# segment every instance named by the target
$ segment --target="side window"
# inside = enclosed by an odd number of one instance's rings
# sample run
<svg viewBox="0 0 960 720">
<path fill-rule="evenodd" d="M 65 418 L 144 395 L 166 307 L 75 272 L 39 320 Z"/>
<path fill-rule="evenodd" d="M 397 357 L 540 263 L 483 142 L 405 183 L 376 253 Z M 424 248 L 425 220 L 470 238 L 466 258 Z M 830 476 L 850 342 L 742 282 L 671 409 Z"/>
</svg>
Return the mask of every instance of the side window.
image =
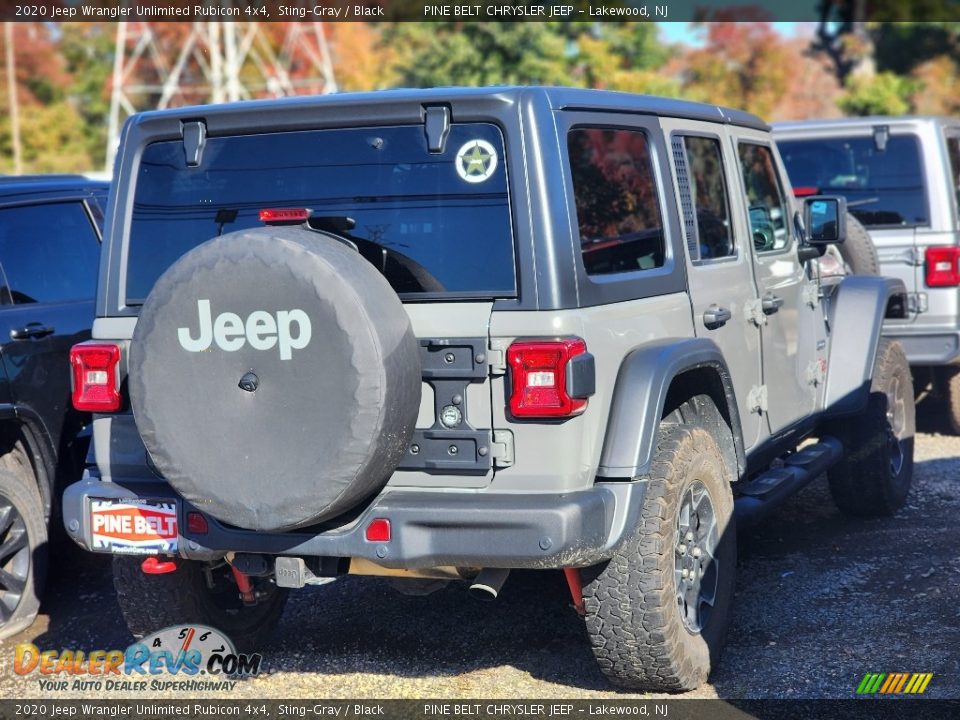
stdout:
<svg viewBox="0 0 960 720">
<path fill-rule="evenodd" d="M 583 261 L 587 274 L 603 275 L 652 269 L 663 266 L 665 259 L 665 247 L 660 207 L 647 136 L 640 130 L 596 128 L 575 128 L 568 134 L 568 147 Z"/>
<path fill-rule="evenodd" d="M 3 279 L 15 304 L 90 299 L 94 297 L 97 278 L 99 247 L 94 230 L 81 202 L 64 202 L 0 209 L 0 263 L 3 269 Z"/>
<path fill-rule="evenodd" d="M 960 138 L 956 137 L 949 137 L 947 140 L 947 147 L 951 173 L 951 179 L 958 208 L 960 208 Z"/>
<path fill-rule="evenodd" d="M 696 260 L 709 260 L 733 256 L 735 251 L 729 213 L 729 202 L 725 182 L 720 142 L 714 138 L 687 136 L 682 139 L 685 151 L 689 189 L 692 202 L 692 212 L 695 213 L 698 243 Z"/>
<path fill-rule="evenodd" d="M 749 218 L 756 251 L 763 252 L 781 250 L 790 244 L 789 226 L 789 206 L 785 199 L 771 149 L 767 146 L 748 143 L 739 143 L 739 154 L 749 209 Z"/>
</svg>

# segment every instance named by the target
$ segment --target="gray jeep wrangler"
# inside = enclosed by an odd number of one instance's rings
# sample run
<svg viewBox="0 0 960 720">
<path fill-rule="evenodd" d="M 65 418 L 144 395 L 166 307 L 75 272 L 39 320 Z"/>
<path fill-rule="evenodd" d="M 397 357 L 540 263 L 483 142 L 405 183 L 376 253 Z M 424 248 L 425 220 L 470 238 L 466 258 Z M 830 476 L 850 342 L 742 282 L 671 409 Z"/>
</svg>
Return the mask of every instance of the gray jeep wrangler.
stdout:
<svg viewBox="0 0 960 720">
<path fill-rule="evenodd" d="M 903 307 L 904 283 L 879 277 L 819 277 L 817 262 L 826 245 L 844 240 L 843 202 L 815 196 L 796 208 L 768 127 L 752 115 L 713 106 L 617 93 L 541 88 L 394 91 L 191 108 L 141 114 L 127 122 L 120 145 L 92 341 L 73 348 L 77 405 L 94 412 L 95 466 L 64 494 L 68 534 L 89 551 L 114 553 L 118 601 L 135 636 L 186 620 L 216 626 L 243 646 L 256 646 L 277 620 L 289 590 L 345 574 L 464 580 L 479 594 L 495 597 L 511 568 L 563 569 L 602 671 L 618 686 L 676 692 L 703 684 L 719 657 L 731 612 L 736 564 L 735 524 L 757 518 L 825 471 L 840 510 L 857 515 L 891 514 L 903 504 L 911 482 L 914 413 L 910 372 L 900 344 L 879 339 L 884 316 Z"/>
<path fill-rule="evenodd" d="M 883 335 L 901 342 L 913 369 L 918 399 L 928 398 L 944 414 L 953 432 L 960 434 L 960 233 L 960 123 L 956 118 L 906 117 L 857 118 L 778 123 L 773 131 L 793 184 L 815 193 L 823 192 L 844 195 L 852 215 L 869 231 L 882 274 L 903 280 L 908 291 L 907 313 L 886 322 Z"/>
</svg>

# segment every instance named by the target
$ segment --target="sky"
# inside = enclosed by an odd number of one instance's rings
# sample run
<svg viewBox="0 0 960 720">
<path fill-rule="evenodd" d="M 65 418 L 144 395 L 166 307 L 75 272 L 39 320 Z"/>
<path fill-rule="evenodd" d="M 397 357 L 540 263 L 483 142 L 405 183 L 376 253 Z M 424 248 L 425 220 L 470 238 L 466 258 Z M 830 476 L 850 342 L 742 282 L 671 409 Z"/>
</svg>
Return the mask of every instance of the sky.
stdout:
<svg viewBox="0 0 960 720">
<path fill-rule="evenodd" d="M 662 38 L 668 43 L 682 43 L 692 46 L 697 46 L 703 43 L 702 34 L 691 27 L 691 23 L 675 22 L 662 22 L 657 24 Z M 780 34 L 786 37 L 791 37 L 802 31 L 808 23 L 786 22 L 777 22 L 772 25 Z"/>
</svg>

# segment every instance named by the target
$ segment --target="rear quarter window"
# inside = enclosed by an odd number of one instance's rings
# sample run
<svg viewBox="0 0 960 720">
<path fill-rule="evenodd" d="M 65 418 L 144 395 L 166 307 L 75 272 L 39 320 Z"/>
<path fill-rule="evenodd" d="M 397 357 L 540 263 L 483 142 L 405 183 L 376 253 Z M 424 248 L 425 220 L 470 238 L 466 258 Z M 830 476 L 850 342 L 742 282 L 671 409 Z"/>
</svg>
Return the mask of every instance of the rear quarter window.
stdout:
<svg viewBox="0 0 960 720">
<path fill-rule="evenodd" d="M 583 263 L 587 274 L 596 276 L 640 271 L 663 267 L 665 260 L 665 245 L 661 213 L 647 135 L 641 130 L 579 127 L 568 132 L 568 149 Z"/>
<path fill-rule="evenodd" d="M 6 292 L 0 293 L 3 302 L 16 304 L 51 303 L 94 299 L 99 261 L 99 241 L 84 205 L 80 200 L 0 208 L 0 263 Z"/>
</svg>

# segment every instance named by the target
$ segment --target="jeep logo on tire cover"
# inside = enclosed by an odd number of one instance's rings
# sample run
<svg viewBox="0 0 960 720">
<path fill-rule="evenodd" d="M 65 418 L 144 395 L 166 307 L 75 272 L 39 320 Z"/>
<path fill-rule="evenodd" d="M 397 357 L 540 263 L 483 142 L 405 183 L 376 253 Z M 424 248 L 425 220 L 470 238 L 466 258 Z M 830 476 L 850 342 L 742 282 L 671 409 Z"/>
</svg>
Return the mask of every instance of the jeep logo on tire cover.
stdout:
<svg viewBox="0 0 960 720">
<path fill-rule="evenodd" d="M 275 316 L 263 310 L 252 311 L 244 323 L 239 315 L 231 312 L 224 312 L 212 319 L 210 299 L 201 299 L 197 301 L 199 329 L 196 338 L 189 327 L 178 327 L 178 338 L 181 346 L 189 352 L 204 352 L 214 343 L 225 352 L 236 352 L 249 343 L 255 350 L 269 350 L 277 345 L 281 361 L 291 359 L 292 351 L 305 348 L 311 340 L 312 330 L 309 316 L 301 309 L 278 311 Z"/>
</svg>

